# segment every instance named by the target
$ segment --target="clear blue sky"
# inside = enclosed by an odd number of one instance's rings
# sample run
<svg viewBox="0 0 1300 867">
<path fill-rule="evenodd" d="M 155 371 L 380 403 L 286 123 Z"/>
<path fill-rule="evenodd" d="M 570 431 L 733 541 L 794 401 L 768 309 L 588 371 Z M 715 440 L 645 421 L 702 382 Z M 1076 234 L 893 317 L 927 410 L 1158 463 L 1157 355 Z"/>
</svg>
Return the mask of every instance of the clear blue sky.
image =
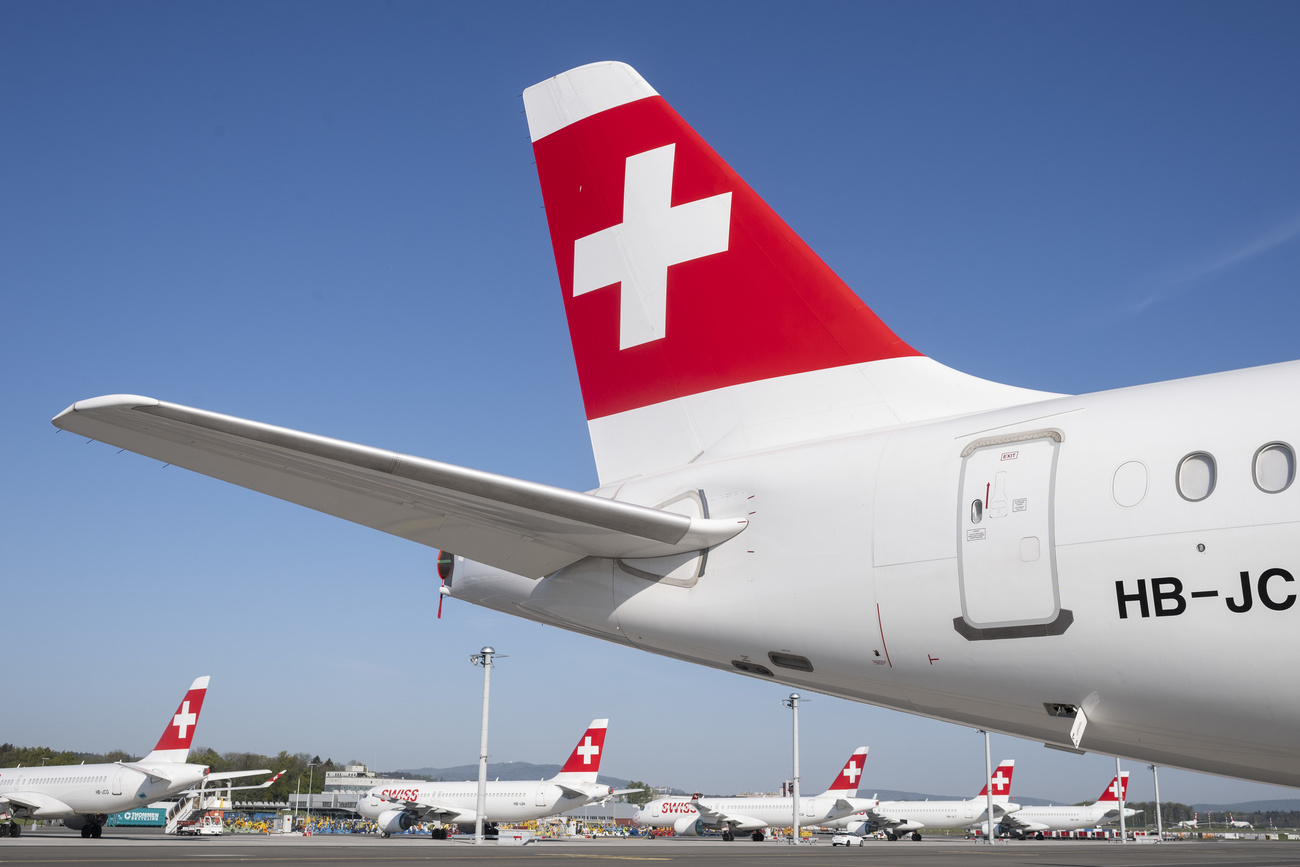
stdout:
<svg viewBox="0 0 1300 867">
<path fill-rule="evenodd" d="M 605 771 L 713 792 L 774 787 L 789 774 L 787 689 L 627 650 L 453 602 L 438 622 L 434 551 L 56 431 L 48 420 L 74 400 L 116 391 L 137 393 L 576 489 L 596 484 L 520 96 L 524 87 L 581 63 L 614 58 L 634 65 L 907 342 L 947 364 L 990 379 L 1077 393 L 1300 357 L 1300 285 L 1300 5 L 1293 3 L 647 3 L 9 2 L 0 4 L 0 257 L 2 644 L 8 665 L 0 740 L 71 748 L 148 750 L 192 677 L 214 676 L 198 739 L 220 750 L 302 750 L 384 768 L 462 764 L 476 757 L 481 676 L 465 659 L 488 642 L 509 656 L 497 671 L 490 750 L 496 759 L 561 761 L 592 717 L 612 718 Z M 974 795 L 984 766 L 980 738 L 967 730 L 821 696 L 802 713 L 804 788 L 828 782 L 853 746 L 872 745 L 865 786 Z M 1074 801 L 1097 795 L 1114 763 L 998 736 L 993 757 L 1017 757 L 1016 793 Z M 1222 802 L 1296 792 L 1169 771 L 1161 781 L 1167 799 Z M 1140 772 L 1132 796 L 1150 796 L 1150 775 Z"/>
</svg>

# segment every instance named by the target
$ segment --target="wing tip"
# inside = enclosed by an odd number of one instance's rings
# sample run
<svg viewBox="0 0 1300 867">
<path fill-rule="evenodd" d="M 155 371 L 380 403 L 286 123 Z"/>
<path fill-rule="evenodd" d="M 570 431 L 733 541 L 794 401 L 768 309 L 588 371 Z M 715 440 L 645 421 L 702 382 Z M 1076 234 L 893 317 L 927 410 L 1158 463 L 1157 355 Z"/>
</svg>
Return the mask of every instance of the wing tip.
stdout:
<svg viewBox="0 0 1300 867">
<path fill-rule="evenodd" d="M 148 397 L 130 394 L 113 394 L 100 396 L 75 402 L 53 418 L 52 422 L 56 427 L 65 428 L 66 424 L 61 423 L 70 418 L 77 413 L 109 409 L 133 409 L 139 407 L 160 406 L 162 401 Z"/>
</svg>

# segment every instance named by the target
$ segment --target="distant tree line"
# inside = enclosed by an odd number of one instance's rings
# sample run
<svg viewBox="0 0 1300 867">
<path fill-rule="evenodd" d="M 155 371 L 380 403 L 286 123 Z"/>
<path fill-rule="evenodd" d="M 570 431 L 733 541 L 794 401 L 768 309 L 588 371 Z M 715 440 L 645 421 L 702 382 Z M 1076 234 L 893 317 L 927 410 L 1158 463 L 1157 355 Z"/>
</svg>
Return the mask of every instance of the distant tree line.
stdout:
<svg viewBox="0 0 1300 867">
<path fill-rule="evenodd" d="M 109 763 L 119 761 L 134 761 L 141 757 L 117 750 L 104 754 L 70 751 L 56 751 L 47 747 L 18 747 L 10 743 L 0 744 L 0 767 L 71 765 L 85 763 Z"/>
<path fill-rule="evenodd" d="M 1279 829 L 1288 829 L 1300 828 L 1300 811 L 1272 810 L 1266 811 L 1241 812 L 1233 810 L 1232 819 L 1250 822 L 1256 830 L 1272 828 Z M 1164 828 L 1168 830 L 1179 822 L 1192 819 L 1195 813 L 1199 819 L 1198 830 L 1207 830 L 1211 825 L 1209 813 L 1192 805 L 1175 802 L 1161 802 L 1161 817 Z M 1155 801 L 1126 801 L 1126 807 L 1143 811 L 1140 815 L 1127 820 L 1128 827 L 1155 827 Z M 1227 813 L 1216 810 L 1212 815 L 1214 828 L 1221 829 L 1226 825 Z"/>
<path fill-rule="evenodd" d="M 322 793 L 326 772 L 342 770 L 331 758 L 324 759 L 307 753 L 290 753 L 283 751 L 274 756 L 243 752 L 231 752 L 219 753 L 208 747 L 196 747 L 191 750 L 189 761 L 196 764 L 207 764 L 213 772 L 250 770 L 266 768 L 273 774 L 282 770 L 286 773 L 274 784 L 268 788 L 232 792 L 232 799 L 237 802 L 252 801 L 287 801 L 293 793 Z M 263 781 L 256 777 L 237 779 L 233 785 L 254 785 Z"/>
</svg>

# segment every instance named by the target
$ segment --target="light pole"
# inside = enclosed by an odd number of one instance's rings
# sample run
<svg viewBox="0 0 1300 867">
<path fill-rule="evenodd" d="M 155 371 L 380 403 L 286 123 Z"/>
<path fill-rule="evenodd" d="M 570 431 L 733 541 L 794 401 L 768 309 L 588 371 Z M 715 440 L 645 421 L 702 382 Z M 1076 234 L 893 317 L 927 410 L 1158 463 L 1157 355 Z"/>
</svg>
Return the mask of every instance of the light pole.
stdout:
<svg viewBox="0 0 1300 867">
<path fill-rule="evenodd" d="M 993 802 L 993 786 L 991 760 L 990 737 L 988 730 L 977 730 L 984 735 L 986 756 L 986 809 L 987 813 L 986 842 L 990 845 L 994 845 Z"/>
<path fill-rule="evenodd" d="M 800 698 L 799 693 L 791 693 L 788 699 L 783 700 L 783 705 L 792 709 L 793 729 L 793 765 L 792 788 L 792 837 L 791 844 L 796 845 L 800 842 L 799 818 L 800 804 L 800 793 L 798 717 L 798 706 Z"/>
<path fill-rule="evenodd" d="M 1125 788 L 1121 770 L 1120 759 L 1116 755 L 1116 783 L 1119 815 L 1120 843 L 1126 843 L 1125 800 Z"/>
<path fill-rule="evenodd" d="M 308 763 L 309 773 L 309 780 L 308 803 L 306 822 L 307 826 L 304 830 L 309 830 L 310 826 L 312 801 L 312 792 L 314 776 L 314 767 L 316 763 Z"/>
<path fill-rule="evenodd" d="M 487 746 L 489 709 L 490 675 L 494 658 L 503 658 L 490 646 L 485 646 L 479 653 L 470 657 L 470 663 L 484 667 L 484 679 L 482 716 L 475 826 L 475 844 L 481 844 L 483 840 L 484 816 L 486 805 Z"/>
<path fill-rule="evenodd" d="M 1160 801 L 1157 766 L 1153 765 L 1148 766 L 1153 773 L 1153 777 L 1155 786 L 1155 806 L 1157 825 L 1157 839 L 1163 842 L 1163 831 Z"/>
</svg>

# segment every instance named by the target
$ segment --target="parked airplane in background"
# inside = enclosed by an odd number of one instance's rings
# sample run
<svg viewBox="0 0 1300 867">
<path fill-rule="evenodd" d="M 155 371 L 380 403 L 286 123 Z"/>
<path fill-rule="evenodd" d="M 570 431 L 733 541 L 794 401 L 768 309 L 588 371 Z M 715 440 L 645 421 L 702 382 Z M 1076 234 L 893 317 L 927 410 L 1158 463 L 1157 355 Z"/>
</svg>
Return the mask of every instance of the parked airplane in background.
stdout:
<svg viewBox="0 0 1300 867">
<path fill-rule="evenodd" d="M 1043 830 L 1073 830 L 1117 822 L 1119 818 L 1120 783 L 1113 777 L 1097 801 L 1089 805 L 1075 806 L 1022 806 L 1020 810 L 1003 818 L 1000 824 L 1002 830 L 1020 839 L 1030 835 L 1041 839 Z M 1127 801 L 1128 772 L 1121 772 L 1123 796 Z M 1140 811 L 1125 807 L 1124 814 L 1126 818 L 1136 816 Z"/>
<path fill-rule="evenodd" d="M 891 841 L 909 835 L 914 842 L 921 840 L 920 829 L 952 829 L 965 828 L 988 822 L 988 783 L 992 782 L 993 818 L 995 823 L 1021 809 L 1020 805 L 1010 802 L 1011 782 L 1014 769 L 1014 760 L 1004 760 L 997 767 L 978 795 L 968 800 L 881 801 L 861 814 L 822 824 L 828 827 L 843 828 L 855 834 L 862 835 L 872 831 L 883 830 Z"/>
<path fill-rule="evenodd" d="M 521 822 L 543 818 L 579 806 L 641 789 L 616 790 L 597 783 L 597 775 L 603 755 L 608 719 L 596 719 L 586 730 L 560 772 L 547 781 L 490 781 L 486 783 L 485 822 Z M 437 821 L 443 825 L 472 824 L 477 820 L 477 781 L 439 782 L 413 782 L 410 787 L 400 788 L 389 786 L 372 788 L 358 801 L 357 808 L 361 815 L 376 822 L 382 838 L 407 830 L 420 821 Z M 435 839 L 446 839 L 446 827 L 434 831 Z"/>
<path fill-rule="evenodd" d="M 1198 829 L 1198 814 L 1194 812 L 1194 816 L 1192 820 L 1179 821 L 1176 825 L 1176 827 L 1186 829 Z"/>
<path fill-rule="evenodd" d="M 479 605 L 703 665 L 1060 746 L 1284 785 L 1300 786 L 1300 692 L 1273 690 L 1257 662 L 1300 654 L 1296 534 L 1300 516 L 1295 447 L 1300 438 L 1300 365 L 1295 362 L 1079 396 L 1061 396 L 984 381 L 945 367 L 897 337 L 632 68 L 608 61 L 580 67 L 526 89 L 524 100 L 599 477 L 599 489 L 582 494 L 133 395 L 80 400 L 54 418 L 55 426 L 456 554 L 442 562 L 447 594 Z M 1217 688 L 1199 689 L 1178 678 L 1141 681 L 1111 676 L 1135 656 L 1172 670 L 1203 647 L 1206 634 L 1219 639 L 1202 672 Z M 845 610 L 874 613 L 877 629 L 839 614 Z M 775 105 L 761 123 L 781 122 Z"/>
<path fill-rule="evenodd" d="M 735 840 L 735 832 L 750 832 L 753 841 L 762 841 L 766 828 L 792 826 L 794 805 L 792 797 L 758 797 L 704 798 L 697 794 L 689 799 L 678 797 L 660 798 L 643 806 L 635 813 L 634 820 L 638 825 L 661 828 L 672 827 L 678 836 L 698 836 L 705 829 L 722 830 L 723 840 Z M 827 790 L 819 795 L 800 798 L 800 825 L 817 825 L 864 809 L 878 802 L 856 798 L 869 748 L 864 746 L 856 749 Z"/>
<path fill-rule="evenodd" d="M 1231 814 L 1228 815 L 1227 827 L 1242 829 L 1253 829 L 1252 823 L 1242 820 L 1234 820 Z"/>
<path fill-rule="evenodd" d="M 153 750 L 140 761 L 0 769 L 0 818 L 62 819 L 65 826 L 81 831 L 81 836 L 99 838 L 108 815 L 170 796 L 204 782 L 253 775 L 262 771 L 246 771 L 211 774 L 207 766 L 186 763 L 209 682 L 208 675 L 194 680 Z M 0 825 L 0 836 L 19 836 L 21 826 L 11 821 Z"/>
</svg>

